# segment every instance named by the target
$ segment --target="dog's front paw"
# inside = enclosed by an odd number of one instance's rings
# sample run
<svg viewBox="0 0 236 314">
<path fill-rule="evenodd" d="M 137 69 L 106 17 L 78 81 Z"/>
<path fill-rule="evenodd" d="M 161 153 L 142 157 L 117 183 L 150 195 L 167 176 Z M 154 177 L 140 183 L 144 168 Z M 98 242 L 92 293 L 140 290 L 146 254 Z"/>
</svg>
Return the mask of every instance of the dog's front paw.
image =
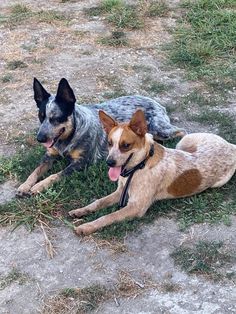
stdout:
<svg viewBox="0 0 236 314">
<path fill-rule="evenodd" d="M 87 213 L 82 209 L 84 208 L 80 208 L 78 209 L 72 210 L 68 212 L 69 216 L 73 218 L 79 217 L 77 218 L 79 218 L 85 215 Z"/>
<path fill-rule="evenodd" d="M 24 183 L 22 184 L 18 187 L 18 188 L 16 192 L 16 196 L 19 197 L 29 196 L 30 194 L 31 185 L 27 184 L 28 183 Z"/>
<path fill-rule="evenodd" d="M 42 183 L 40 182 L 36 184 L 30 189 L 30 194 L 33 195 L 35 195 L 43 191 L 44 187 L 45 189 L 44 185 L 40 184 Z"/>
<path fill-rule="evenodd" d="M 95 226 L 91 223 L 87 223 L 83 224 L 75 228 L 74 230 L 77 235 L 85 235 L 83 236 L 89 235 L 96 231 L 96 230 Z"/>
<path fill-rule="evenodd" d="M 43 190 L 48 188 L 50 186 L 55 182 L 57 181 L 59 176 L 56 174 L 52 174 L 54 175 L 51 175 L 45 179 L 39 182 L 33 186 L 30 190 L 30 194 L 34 195 L 39 193 L 43 191 Z"/>
<path fill-rule="evenodd" d="M 46 178 L 45 180 L 41 181 L 36 184 L 30 189 L 30 193 L 31 195 L 35 195 L 41 192 L 49 186 L 49 184 L 47 184 L 47 180 L 45 183 Z"/>
</svg>

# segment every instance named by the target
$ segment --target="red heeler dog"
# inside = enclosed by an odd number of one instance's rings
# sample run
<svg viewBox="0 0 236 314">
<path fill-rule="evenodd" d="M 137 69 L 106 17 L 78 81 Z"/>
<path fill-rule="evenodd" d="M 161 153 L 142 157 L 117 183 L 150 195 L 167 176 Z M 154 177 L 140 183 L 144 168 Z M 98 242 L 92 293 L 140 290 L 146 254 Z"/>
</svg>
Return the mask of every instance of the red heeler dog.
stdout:
<svg viewBox="0 0 236 314">
<path fill-rule="evenodd" d="M 138 110 L 132 117 L 129 123 L 119 123 L 102 111 L 99 112 L 100 119 L 108 136 L 109 154 L 107 158 L 107 163 L 110 168 L 109 172 L 109 176 L 111 180 L 115 181 L 119 179 L 117 190 L 111 194 L 105 197 L 100 199 L 85 207 L 70 211 L 69 215 L 79 217 L 96 211 L 102 208 L 107 207 L 119 202 L 120 209 L 114 212 L 89 223 L 84 223 L 75 229 L 76 233 L 86 235 L 90 234 L 112 223 L 121 221 L 127 218 L 142 217 L 154 201 L 184 197 L 190 196 L 201 192 L 209 188 L 220 187 L 230 180 L 236 169 L 236 145 L 231 144 L 226 141 L 217 135 L 205 133 L 197 133 L 184 136 L 177 145 L 175 149 L 166 148 L 154 141 L 152 135 L 147 133 L 147 126 L 144 114 L 142 110 Z"/>
</svg>

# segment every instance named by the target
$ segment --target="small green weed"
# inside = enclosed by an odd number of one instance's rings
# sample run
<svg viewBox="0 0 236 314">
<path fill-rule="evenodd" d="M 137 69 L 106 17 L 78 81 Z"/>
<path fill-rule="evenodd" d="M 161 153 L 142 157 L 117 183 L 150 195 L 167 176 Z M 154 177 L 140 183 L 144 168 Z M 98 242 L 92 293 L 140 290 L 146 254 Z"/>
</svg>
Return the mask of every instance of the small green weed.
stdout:
<svg viewBox="0 0 236 314">
<path fill-rule="evenodd" d="M 144 26 L 144 22 L 143 21 L 139 16 L 136 10 L 132 6 L 122 5 L 123 6 L 119 6 L 112 10 L 110 14 L 107 18 L 107 20 L 119 29 L 119 28 L 138 29 L 142 28 Z"/>
<path fill-rule="evenodd" d="M 219 271 L 220 268 L 235 261 L 235 254 L 225 250 L 222 242 L 217 242 L 200 241 L 194 248 L 190 248 L 182 247 L 176 249 L 171 255 L 175 262 L 175 264 L 179 265 L 181 268 L 183 270 L 190 274 L 196 273 L 204 275 L 213 280 L 217 280 L 227 277 L 222 275 Z"/>
<path fill-rule="evenodd" d="M 177 292 L 181 290 L 181 286 L 180 285 L 170 281 L 164 281 L 161 285 L 161 290 L 165 292 L 166 293 L 172 293 Z"/>
<path fill-rule="evenodd" d="M 100 15 L 105 14 L 107 21 L 114 25 L 117 29 L 125 28 L 132 29 L 139 29 L 143 27 L 144 25 L 143 21 L 138 13 L 138 8 L 128 5 L 122 0 L 104 0 L 106 1 L 102 1 L 101 5 L 87 9 L 85 9 L 85 13 L 90 16 L 96 16 Z"/>
<path fill-rule="evenodd" d="M 132 66 L 132 69 L 135 71 L 143 73 L 150 73 L 153 69 L 152 67 L 144 64 L 136 64 Z"/>
<path fill-rule="evenodd" d="M 22 69 L 28 67 L 28 65 L 24 62 L 20 60 L 14 60 L 7 63 L 7 69 L 11 70 Z"/>
<path fill-rule="evenodd" d="M 109 99 L 116 98 L 122 96 L 127 95 L 126 91 L 124 90 L 123 85 L 120 79 L 120 78 L 115 75 L 101 75 L 103 76 L 99 76 L 98 79 L 109 91 L 104 92 L 102 95 L 105 99 Z"/>
<path fill-rule="evenodd" d="M 13 76 L 10 74 L 5 74 L 1 79 L 2 83 L 7 83 L 12 81 L 13 80 Z"/>
<path fill-rule="evenodd" d="M 0 290 L 2 290 L 9 286 L 10 285 L 14 282 L 16 282 L 20 285 L 22 285 L 26 283 L 28 281 L 29 277 L 15 268 L 13 268 L 11 272 L 5 276 L 4 277 L 0 277 Z"/>
<path fill-rule="evenodd" d="M 99 40 L 99 44 L 100 43 L 104 45 L 116 47 L 121 47 L 126 46 L 128 45 L 128 41 L 126 37 L 124 32 L 117 31 L 113 31 L 115 32 L 112 32 L 111 36 L 104 37 Z"/>
<path fill-rule="evenodd" d="M 11 6 L 10 10 L 11 14 L 16 15 L 25 14 L 31 12 L 30 7 L 29 9 L 26 5 L 20 4 L 16 4 L 12 6 Z"/>
<path fill-rule="evenodd" d="M 104 286 L 96 284 L 98 285 L 93 285 L 88 287 L 82 288 L 67 288 L 62 291 L 57 295 L 47 299 L 44 305 L 43 309 L 42 314 L 69 313 L 74 309 L 76 309 L 76 313 L 90 313 L 98 307 L 100 303 L 104 302 L 111 297 L 110 291 Z"/>
<path fill-rule="evenodd" d="M 169 8 L 165 1 L 161 1 L 163 0 L 159 1 L 151 1 L 151 2 L 148 6 L 148 8 L 146 12 L 146 15 L 149 17 L 155 17 L 160 16 L 158 17 L 166 16 L 168 14 L 169 10 Z"/>
<path fill-rule="evenodd" d="M 107 12 L 111 12 L 113 9 L 124 5 L 124 2 L 121 0 L 103 0 L 102 3 L 102 7 L 103 11 Z"/>
<path fill-rule="evenodd" d="M 142 81 L 142 83 L 141 88 L 148 92 L 156 94 L 165 92 L 171 89 L 173 86 L 172 84 L 168 84 L 161 82 L 155 81 L 150 77 L 145 77 Z"/>
<path fill-rule="evenodd" d="M 8 16 L 3 16 L 3 19 L 2 17 L 1 22 L 8 26 L 10 28 L 15 26 L 23 21 L 28 19 L 29 18 L 33 15 L 33 13 L 30 8 L 25 5 L 21 4 L 17 4 L 10 7 L 10 15 Z"/>
<path fill-rule="evenodd" d="M 99 6 L 91 7 L 92 8 L 87 8 L 83 11 L 89 16 L 98 16 L 102 14 L 105 14 L 111 12 L 114 8 L 119 7 L 124 5 L 123 1 L 121 0 L 103 0 Z"/>
<path fill-rule="evenodd" d="M 53 10 L 47 10 L 49 11 L 44 10 L 40 10 L 42 11 L 37 12 L 37 20 L 40 22 L 49 23 L 47 24 L 54 23 L 56 21 L 67 21 L 68 19 L 68 17 L 67 17 L 63 14 Z"/>
<path fill-rule="evenodd" d="M 78 294 L 78 289 L 72 288 L 67 288 L 63 289 L 60 293 L 60 295 L 65 296 L 63 297 L 73 298 L 77 298 L 79 293 Z"/>
<path fill-rule="evenodd" d="M 32 18 L 36 18 L 38 22 L 52 23 L 56 21 L 68 21 L 68 17 L 67 17 L 63 14 L 53 10 L 49 10 L 33 11 L 25 5 L 17 4 L 13 6 L 12 6 L 10 11 L 10 15 L 8 16 L 0 16 L 0 23 L 2 23 L 6 25 L 6 26 L 10 28 L 14 28 L 15 27 L 23 22 Z"/>
</svg>

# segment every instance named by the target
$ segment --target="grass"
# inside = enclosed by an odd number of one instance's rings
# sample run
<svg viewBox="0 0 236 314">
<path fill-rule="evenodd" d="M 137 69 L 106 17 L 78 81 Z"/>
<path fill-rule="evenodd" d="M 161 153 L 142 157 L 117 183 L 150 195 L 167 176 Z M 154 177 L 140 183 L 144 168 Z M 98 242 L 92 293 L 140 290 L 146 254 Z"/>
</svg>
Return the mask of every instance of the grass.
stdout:
<svg viewBox="0 0 236 314">
<path fill-rule="evenodd" d="M 63 290 L 57 295 L 47 299 L 45 303 L 44 307 L 41 314 L 69 313 L 73 310 L 73 314 L 75 311 L 79 314 L 86 313 L 90 313 L 97 308 L 99 304 L 103 302 L 110 297 L 110 291 L 104 286 L 98 284 L 87 287 L 79 289 L 80 288 L 68 288 Z"/>
<path fill-rule="evenodd" d="M 180 285 L 170 281 L 164 281 L 161 285 L 161 290 L 165 293 L 175 293 L 180 291 L 181 290 L 181 286 Z"/>
<path fill-rule="evenodd" d="M 124 32 L 118 31 L 114 31 L 110 36 L 104 37 L 99 40 L 99 43 L 104 44 L 102 45 L 117 47 L 123 47 L 128 45 L 128 41 L 126 37 Z"/>
<path fill-rule="evenodd" d="M 188 106 L 193 106 L 198 108 L 201 109 L 208 107 L 214 107 L 220 105 L 223 101 L 224 100 L 220 97 L 219 97 L 212 95 L 206 94 L 204 95 L 201 90 L 195 90 L 190 93 L 184 96 L 182 99 L 180 106 L 184 109 L 188 108 Z"/>
<path fill-rule="evenodd" d="M 208 92 L 204 93 L 200 90 L 197 89 L 181 98 L 177 103 L 174 109 L 180 111 L 185 112 L 186 118 L 189 120 L 195 121 L 203 125 L 211 127 L 217 128 L 217 134 L 221 136 L 231 143 L 236 143 L 236 138 L 235 115 L 231 114 L 229 109 L 223 110 L 227 108 L 222 108 L 222 104 L 226 102 L 225 96 L 216 93 L 212 94 Z M 190 109 L 193 108 L 193 110 Z"/>
<path fill-rule="evenodd" d="M 31 11 L 26 5 L 20 4 L 16 4 L 12 6 L 11 5 L 10 11 L 12 15 L 16 15 L 25 14 L 31 12 Z"/>
<path fill-rule="evenodd" d="M 42 314 L 69 313 L 75 313 L 79 314 L 90 313 L 95 312 L 99 305 L 104 302 L 108 300 L 114 300 L 118 305 L 117 299 L 122 298 L 134 298 L 148 290 L 153 289 L 159 287 L 150 278 L 144 275 L 142 280 L 143 284 L 141 282 L 137 282 L 133 277 L 131 273 L 121 270 L 118 274 L 117 280 L 114 284 L 107 286 L 99 284 L 95 284 L 87 287 L 81 288 L 66 288 L 61 291 L 56 295 L 46 299 L 44 303 L 45 304 L 43 309 Z"/>
<path fill-rule="evenodd" d="M 50 24 L 55 22 L 56 21 L 67 21 L 68 19 L 65 15 L 59 12 L 52 10 L 47 10 L 49 11 L 43 10 L 42 10 L 38 12 L 37 13 L 36 15 L 38 22 L 42 22 Z"/>
<path fill-rule="evenodd" d="M 124 5 L 124 2 L 121 0 L 103 0 L 102 3 L 102 9 L 106 12 L 111 12 L 113 9 Z"/>
<path fill-rule="evenodd" d="M 228 113 L 222 112 L 218 110 L 206 107 L 205 107 L 197 114 L 191 114 L 189 117 L 191 120 L 207 125 L 217 126 L 218 130 L 218 134 L 227 140 L 233 143 L 236 143 L 236 134 L 235 117 Z"/>
<path fill-rule="evenodd" d="M 13 80 L 13 76 L 10 74 L 6 74 L 2 76 L 1 81 L 3 83 L 7 83 L 12 81 Z"/>
<path fill-rule="evenodd" d="M 146 11 L 146 16 L 151 17 L 160 17 L 167 16 L 168 12 L 169 12 L 169 8 L 165 1 L 161 0 L 162 1 L 152 1 L 150 2 Z"/>
<path fill-rule="evenodd" d="M 110 13 L 110 12 L 118 7 L 120 7 L 124 5 L 124 2 L 121 0 L 103 0 L 99 6 L 92 7 L 84 9 L 85 14 L 91 17 L 94 16 L 98 16 L 102 14 Z"/>
<path fill-rule="evenodd" d="M 141 88 L 148 92 L 155 94 L 163 93 L 169 90 L 174 86 L 171 84 L 167 84 L 162 82 L 154 81 L 151 77 L 147 76 L 149 77 L 145 77 L 142 81 Z"/>
<path fill-rule="evenodd" d="M 102 87 L 102 90 L 106 90 L 102 95 L 104 99 L 111 99 L 126 95 L 127 95 L 127 92 L 124 90 L 123 85 L 119 77 L 113 74 L 114 75 L 102 75 L 97 78 L 99 82 L 99 83 Z"/>
<path fill-rule="evenodd" d="M 184 2 L 184 8 L 186 12 L 180 21 L 174 35 L 174 42 L 170 48 L 170 56 L 173 63 L 188 70 L 188 75 L 190 79 L 202 79 L 211 86 L 212 81 L 220 82 L 229 89 L 235 84 L 235 66 L 236 20 L 235 1 L 229 0 L 198 0 Z"/>
<path fill-rule="evenodd" d="M 4 289 L 13 283 L 16 282 L 20 285 L 21 285 L 25 284 L 28 280 L 29 279 L 28 276 L 18 270 L 19 269 L 13 268 L 10 273 L 5 276 L 1 277 L 0 278 L 0 290 L 2 290 Z"/>
<path fill-rule="evenodd" d="M 135 64 L 131 66 L 132 70 L 133 70 L 140 73 L 150 73 L 153 69 L 152 67 L 145 64 Z"/>
<path fill-rule="evenodd" d="M 1 23 L 10 28 L 13 28 L 20 24 L 21 24 L 25 21 L 27 21 L 32 18 L 34 18 L 39 22 L 44 22 L 50 24 L 55 23 L 55 21 L 66 21 L 69 19 L 65 15 L 59 12 L 52 10 L 48 10 L 32 11 L 31 8 L 30 8 L 25 5 L 19 4 L 17 4 L 10 7 L 10 13 L 8 16 L 2 15 L 0 17 L 0 25 Z"/>
<path fill-rule="evenodd" d="M 131 5 L 122 0 L 103 0 L 99 6 L 92 7 L 84 10 L 87 15 L 91 17 L 96 16 L 105 15 L 106 20 L 114 27 L 118 30 L 122 29 L 126 29 L 133 30 L 142 29 L 145 25 L 145 20 L 147 17 L 152 18 L 166 16 L 169 10 L 168 6 L 163 0 L 159 1 L 153 1 L 149 2 L 145 1 L 138 1 L 136 5 Z"/>
<path fill-rule="evenodd" d="M 0 206 L 0 224 L 11 224 L 14 228 L 22 224 L 27 226 L 31 230 L 43 220 L 48 222 L 58 219 L 62 220 L 70 227 L 72 227 L 72 221 L 67 219 L 67 212 L 72 209 L 83 206 L 94 200 L 110 193 L 115 190 L 116 184 L 109 181 L 107 174 L 107 166 L 102 162 L 89 168 L 82 172 L 77 172 L 59 182 L 41 194 L 34 197 L 23 199 L 14 199 L 8 203 Z M 185 229 L 195 223 L 200 223 L 205 222 L 214 223 L 222 221 L 227 224 L 230 224 L 230 215 L 236 213 L 236 200 L 235 193 L 236 175 L 232 180 L 222 188 L 209 190 L 199 195 L 188 198 L 176 200 L 166 200 L 157 202 L 150 208 L 145 216 L 140 219 L 128 220 L 107 227 L 97 233 L 97 237 L 111 239 L 123 239 L 128 232 L 137 231 L 142 224 L 150 223 L 155 219 L 161 216 L 175 216 L 181 229 Z M 29 145 L 29 141 L 25 141 L 26 150 L 24 154 L 20 153 L 9 159 L 2 159 L 0 162 L 0 178 L 2 182 L 10 178 L 15 178 L 23 182 L 26 178 L 37 165 L 43 154 L 43 147 Z M 85 222 L 90 221 L 116 210 L 116 205 L 111 208 L 102 210 L 96 213 L 84 217 Z M 52 172 L 58 171 L 66 165 L 62 162 L 58 162 L 55 166 Z"/>
<path fill-rule="evenodd" d="M 11 70 L 22 69 L 28 67 L 28 65 L 24 62 L 20 60 L 13 60 L 8 62 L 6 68 L 7 66 L 7 69 Z"/>
<path fill-rule="evenodd" d="M 124 4 L 122 5 L 117 7 L 113 9 L 107 18 L 107 20 L 117 28 L 122 28 L 135 29 L 139 29 L 143 27 L 144 26 L 144 22 L 143 21 L 138 14 L 138 13 L 133 6 L 124 5 Z"/>
<path fill-rule="evenodd" d="M 236 257 L 235 253 L 230 252 L 225 249 L 222 242 L 208 241 L 201 241 L 192 248 L 186 247 L 181 247 L 176 249 L 171 255 L 174 260 L 175 264 L 181 267 L 181 269 L 185 271 L 189 274 L 199 274 L 204 275 L 211 279 L 217 280 L 229 277 L 222 274 L 221 268 L 225 266 L 234 262 Z"/>
<path fill-rule="evenodd" d="M 128 5 L 124 1 L 120 0 L 105 0 L 101 2 L 101 5 L 87 9 L 86 8 L 85 13 L 89 16 L 93 16 L 104 15 L 106 16 L 106 20 L 118 29 L 124 29 L 122 28 L 133 29 L 139 29 L 143 27 L 144 25 L 143 19 L 140 16 L 138 12 L 139 11 L 137 7 Z"/>
</svg>

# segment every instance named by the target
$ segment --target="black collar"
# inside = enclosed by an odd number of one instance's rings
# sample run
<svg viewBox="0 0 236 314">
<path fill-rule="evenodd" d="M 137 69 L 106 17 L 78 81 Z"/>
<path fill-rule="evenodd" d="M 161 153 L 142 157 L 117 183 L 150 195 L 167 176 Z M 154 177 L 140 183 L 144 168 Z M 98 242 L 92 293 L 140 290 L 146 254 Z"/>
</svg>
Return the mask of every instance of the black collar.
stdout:
<svg viewBox="0 0 236 314">
<path fill-rule="evenodd" d="M 154 154 L 154 144 L 152 144 L 149 151 L 149 155 L 142 161 L 132 168 L 128 170 L 125 169 L 125 167 L 133 156 L 133 154 L 130 155 L 125 163 L 122 168 L 122 171 L 120 175 L 123 177 L 128 177 L 120 198 L 119 203 L 119 208 L 125 207 L 127 205 L 128 199 L 128 189 L 133 175 L 136 171 L 144 168 L 149 157 L 152 157 Z"/>
</svg>

